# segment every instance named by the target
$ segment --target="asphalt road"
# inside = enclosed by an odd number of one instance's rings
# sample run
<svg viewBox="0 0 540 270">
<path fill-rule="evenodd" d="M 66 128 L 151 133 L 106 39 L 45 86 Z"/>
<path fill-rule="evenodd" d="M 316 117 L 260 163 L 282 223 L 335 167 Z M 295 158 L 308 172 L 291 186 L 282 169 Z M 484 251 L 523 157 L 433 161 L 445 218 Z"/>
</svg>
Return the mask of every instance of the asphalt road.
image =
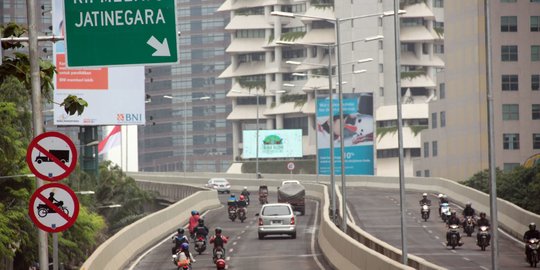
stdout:
<svg viewBox="0 0 540 270">
<path fill-rule="evenodd" d="M 430 219 L 426 222 L 421 219 L 419 201 L 422 197 L 420 192 L 406 194 L 406 206 L 407 211 L 406 222 L 407 245 L 408 253 L 417 255 L 431 262 L 453 270 L 478 269 L 491 269 L 491 245 L 483 252 L 476 244 L 476 233 L 469 237 L 461 233 L 464 245 L 453 250 L 446 246 L 446 228 L 438 214 L 438 200 L 433 193 L 428 195 L 432 203 Z M 399 190 L 393 190 L 371 189 L 356 187 L 347 188 L 348 205 L 357 225 L 376 237 L 396 247 L 401 249 L 401 224 L 399 200 Z M 529 268 L 524 257 L 524 247 L 519 241 L 499 232 L 499 269 L 524 269 Z M 456 209 L 461 219 L 461 209 L 451 203 L 451 209 Z"/>
<path fill-rule="evenodd" d="M 242 223 L 237 219 L 234 223 L 228 219 L 225 203 L 228 194 L 219 194 L 222 204 L 221 208 L 204 213 L 205 222 L 213 234 L 214 228 L 218 226 L 223 227 L 223 234 L 229 237 L 229 242 L 226 246 L 227 251 L 226 255 L 227 259 L 228 269 L 244 269 L 249 270 L 258 269 L 262 270 L 289 269 L 303 270 L 324 269 L 332 269 L 325 261 L 316 244 L 316 237 L 320 215 L 318 208 L 318 202 L 306 199 L 306 215 L 297 217 L 297 239 L 291 239 L 285 236 L 268 236 L 262 240 L 258 240 L 257 229 L 257 219 L 254 214 L 260 210 L 257 194 L 251 196 L 252 205 L 248 206 L 248 219 Z M 135 270 L 142 270 L 175 269 L 171 256 L 172 241 L 168 237 L 140 256 L 134 264 L 126 269 Z M 210 247 L 200 255 L 195 255 L 196 262 L 192 265 L 192 269 L 216 269 L 212 261 L 212 248 Z M 275 191 L 269 195 L 270 202 L 277 202 Z M 194 252 L 191 245 L 190 251 Z"/>
</svg>

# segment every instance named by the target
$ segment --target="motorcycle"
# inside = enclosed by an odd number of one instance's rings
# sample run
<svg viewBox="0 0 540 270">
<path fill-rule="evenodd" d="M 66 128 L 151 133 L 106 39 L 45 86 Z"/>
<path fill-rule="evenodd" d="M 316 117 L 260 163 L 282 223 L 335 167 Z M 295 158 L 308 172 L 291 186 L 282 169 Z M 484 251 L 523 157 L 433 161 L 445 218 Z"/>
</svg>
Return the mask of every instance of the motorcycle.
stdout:
<svg viewBox="0 0 540 270">
<path fill-rule="evenodd" d="M 55 211 L 46 204 L 40 204 L 37 206 L 38 212 L 38 216 L 42 218 L 46 216 L 50 213 L 56 213 L 56 211 Z M 55 205 L 59 208 L 67 215 L 69 215 L 69 210 L 64 206 L 63 205 L 63 201 L 60 201 L 53 204 Z"/>
<path fill-rule="evenodd" d="M 529 239 L 527 243 L 528 249 L 527 259 L 531 267 L 537 268 L 536 267 L 537 265 L 540 260 L 539 255 L 539 250 L 540 246 L 539 242 L 540 240 L 535 238 L 531 238 L 533 239 Z"/>
<path fill-rule="evenodd" d="M 237 217 L 237 208 L 234 206 L 230 206 L 228 207 L 229 219 L 234 222 Z"/>
<path fill-rule="evenodd" d="M 177 270 L 190 270 L 191 268 L 191 264 L 190 260 L 185 254 L 185 253 L 179 251 L 179 252 L 173 255 L 172 254 L 173 263 L 176 267 L 177 265 Z"/>
<path fill-rule="evenodd" d="M 244 207 L 240 207 L 237 212 L 238 212 L 238 216 L 239 220 L 243 223 L 246 218 L 246 209 Z"/>
<path fill-rule="evenodd" d="M 479 237 L 477 244 L 481 249 L 483 251 L 485 251 L 487 246 L 489 246 L 490 242 L 489 237 L 489 227 L 485 226 L 480 226 L 478 231 Z"/>
<path fill-rule="evenodd" d="M 197 238 L 196 239 L 194 243 L 194 247 L 195 251 L 197 251 L 199 255 L 206 250 L 206 241 L 204 237 L 205 236 L 199 235 L 195 237 Z"/>
<path fill-rule="evenodd" d="M 226 269 L 226 263 L 225 259 L 224 252 L 223 248 L 219 247 L 214 251 L 214 257 L 213 259 L 217 270 L 222 270 Z"/>
<path fill-rule="evenodd" d="M 441 217 L 443 221 L 444 222 L 446 223 L 449 218 L 451 214 L 450 207 L 448 203 L 442 203 L 441 206 Z"/>
<path fill-rule="evenodd" d="M 464 227 L 463 229 L 465 234 L 469 237 L 471 236 L 474 231 L 475 225 L 475 221 L 473 217 L 471 216 L 466 216 L 465 218 Z"/>
<path fill-rule="evenodd" d="M 422 204 L 421 209 L 422 219 L 427 222 L 428 218 L 429 220 L 430 212 L 430 208 L 428 204 Z"/>
<path fill-rule="evenodd" d="M 448 234 L 449 232 L 449 237 L 448 241 L 447 246 L 451 246 L 452 249 L 455 249 L 455 247 L 460 245 L 459 242 L 460 238 L 459 227 L 458 225 L 453 224 L 449 226 Z"/>
</svg>

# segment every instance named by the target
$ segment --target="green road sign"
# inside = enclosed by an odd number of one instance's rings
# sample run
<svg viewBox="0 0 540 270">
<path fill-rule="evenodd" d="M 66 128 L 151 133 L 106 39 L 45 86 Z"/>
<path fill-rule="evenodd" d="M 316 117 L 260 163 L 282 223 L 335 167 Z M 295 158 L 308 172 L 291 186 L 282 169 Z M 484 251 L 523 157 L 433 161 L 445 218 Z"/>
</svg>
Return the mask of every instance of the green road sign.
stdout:
<svg viewBox="0 0 540 270">
<path fill-rule="evenodd" d="M 178 61 L 175 0 L 64 0 L 65 31 L 67 51 L 67 66 L 72 67 L 150 64 L 174 63 Z"/>
</svg>

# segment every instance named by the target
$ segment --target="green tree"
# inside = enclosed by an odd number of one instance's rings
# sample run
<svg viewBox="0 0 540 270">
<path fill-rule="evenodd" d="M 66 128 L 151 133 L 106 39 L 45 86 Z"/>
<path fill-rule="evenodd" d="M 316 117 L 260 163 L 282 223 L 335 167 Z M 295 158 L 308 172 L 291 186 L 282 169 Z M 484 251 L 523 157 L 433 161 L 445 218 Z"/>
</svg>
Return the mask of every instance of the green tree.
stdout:
<svg viewBox="0 0 540 270">
<path fill-rule="evenodd" d="M 513 203 L 529 211 L 540 214 L 540 205 L 538 202 L 538 198 L 540 198 L 540 165 L 536 165 L 535 167 L 527 168 L 520 166 L 509 172 L 503 172 L 497 168 L 496 173 L 497 196 Z M 462 184 L 466 185 L 489 194 L 489 170 L 485 170 L 477 173 Z"/>
</svg>

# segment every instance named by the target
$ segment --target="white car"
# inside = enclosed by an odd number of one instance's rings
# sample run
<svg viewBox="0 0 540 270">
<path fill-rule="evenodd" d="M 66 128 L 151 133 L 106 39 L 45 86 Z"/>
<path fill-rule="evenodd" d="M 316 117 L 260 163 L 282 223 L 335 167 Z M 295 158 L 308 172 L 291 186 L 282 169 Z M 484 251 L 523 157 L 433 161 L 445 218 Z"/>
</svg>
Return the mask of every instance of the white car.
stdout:
<svg viewBox="0 0 540 270">
<path fill-rule="evenodd" d="M 262 205 L 260 212 L 255 216 L 258 216 L 258 238 L 263 239 L 267 235 L 281 235 L 283 234 L 290 235 L 292 239 L 296 239 L 296 218 L 293 210 L 290 204 L 286 203 L 273 203 L 269 204 Z"/>
<path fill-rule="evenodd" d="M 224 178 L 211 178 L 205 186 L 208 188 L 210 188 L 214 189 L 220 193 L 230 193 L 231 184 Z"/>
</svg>

